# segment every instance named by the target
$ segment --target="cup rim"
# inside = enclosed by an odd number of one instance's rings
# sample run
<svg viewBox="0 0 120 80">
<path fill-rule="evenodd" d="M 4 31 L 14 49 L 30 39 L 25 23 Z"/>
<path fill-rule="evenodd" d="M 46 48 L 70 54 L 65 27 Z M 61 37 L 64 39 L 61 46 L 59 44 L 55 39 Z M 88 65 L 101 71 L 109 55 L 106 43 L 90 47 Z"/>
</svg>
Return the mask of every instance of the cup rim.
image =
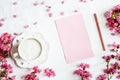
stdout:
<svg viewBox="0 0 120 80">
<path fill-rule="evenodd" d="M 38 58 L 39 58 L 42 52 L 42 45 L 39 40 L 38 40 L 35 38 L 27 38 L 25 39 L 24 39 L 19 43 L 18 48 L 18 53 L 21 59 L 22 58 L 24 60 L 28 61 L 37 59 Z M 29 40 L 30 39 L 34 40 L 38 42 L 41 49 L 39 55 L 38 56 L 34 58 L 29 60 L 24 58 L 24 57 L 21 56 L 24 54 L 21 54 L 21 49 L 20 51 L 21 45 L 22 44 L 27 40 Z"/>
</svg>

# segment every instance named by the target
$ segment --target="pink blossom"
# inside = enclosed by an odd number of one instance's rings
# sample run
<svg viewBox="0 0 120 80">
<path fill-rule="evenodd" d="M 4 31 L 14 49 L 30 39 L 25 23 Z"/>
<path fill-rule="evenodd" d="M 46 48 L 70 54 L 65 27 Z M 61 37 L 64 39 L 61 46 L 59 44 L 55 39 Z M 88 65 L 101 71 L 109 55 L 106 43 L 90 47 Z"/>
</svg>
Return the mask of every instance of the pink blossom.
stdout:
<svg viewBox="0 0 120 80">
<path fill-rule="evenodd" d="M 25 80 L 30 80 L 28 79 L 34 80 L 31 78 L 31 74 L 27 74 L 25 77 Z"/>
<path fill-rule="evenodd" d="M 8 33 L 6 33 L 2 34 L 2 36 L 0 38 L 1 42 L 5 44 L 10 43 L 14 40 L 13 39 L 12 35 Z"/>
<path fill-rule="evenodd" d="M 34 72 L 38 73 L 42 72 L 41 71 L 38 66 L 34 66 L 33 68 Z"/>
<path fill-rule="evenodd" d="M 117 75 L 118 73 L 117 78 L 120 79 L 120 71 L 119 72 L 118 70 Z"/>
<path fill-rule="evenodd" d="M 105 14 L 106 19 L 107 18 L 111 18 L 112 16 L 112 10 L 109 11 L 108 10 Z"/>
<path fill-rule="evenodd" d="M 120 66 L 120 64 L 117 62 L 113 63 L 115 64 L 111 64 L 114 69 L 118 69 Z"/>
<path fill-rule="evenodd" d="M 39 80 L 39 77 L 36 75 L 39 74 L 41 71 L 38 66 L 34 66 L 33 69 L 33 71 L 25 76 L 24 79 L 25 80 Z"/>
<path fill-rule="evenodd" d="M 115 74 L 116 73 L 116 69 L 112 68 L 108 68 L 104 70 L 104 73 L 108 74 L 112 74 L 110 73 Z"/>
<path fill-rule="evenodd" d="M 2 64 L 1 68 L 4 69 L 8 69 L 12 71 L 12 66 L 10 64 L 6 63 L 5 63 L 3 64 Z"/>
<path fill-rule="evenodd" d="M 116 27 L 120 24 L 117 23 L 114 23 L 113 26 Z"/>
<path fill-rule="evenodd" d="M 11 34 L 7 33 L 3 33 L 0 37 L 0 56 L 5 57 L 3 58 L 7 57 L 9 52 L 10 52 L 12 45 L 13 38 Z"/>
<path fill-rule="evenodd" d="M 114 42 L 110 45 L 114 48 L 113 49 L 117 48 L 118 49 L 119 48 L 119 44 L 118 44 Z"/>
<path fill-rule="evenodd" d="M 83 70 L 79 69 L 77 70 L 75 70 L 74 74 L 81 75 L 83 74 Z"/>
<path fill-rule="evenodd" d="M 46 68 L 44 71 L 44 72 L 47 77 L 51 77 L 52 75 L 52 77 L 56 76 L 56 75 L 53 69 Z"/>
<path fill-rule="evenodd" d="M 11 79 L 14 80 L 15 80 L 16 76 L 12 76 Z"/>
<path fill-rule="evenodd" d="M 90 80 L 91 77 L 92 79 L 92 74 L 88 71 L 85 69 L 90 67 L 89 64 L 83 63 L 81 63 L 79 67 L 79 69 L 75 70 L 74 73 L 75 74 L 81 77 L 82 80 Z"/>
<path fill-rule="evenodd" d="M 118 46 L 120 45 L 114 42 L 112 45 L 109 45 L 113 47 L 112 51 L 116 54 L 111 55 L 103 56 L 103 60 L 104 58 L 106 62 L 106 68 L 104 69 L 104 73 L 96 78 L 98 79 L 96 80 L 112 80 L 112 77 L 117 74 L 117 78 L 120 78 L 120 75 L 118 73 L 120 70 L 120 65 L 119 61 L 120 57 L 120 54 L 118 54 L 118 50 L 120 47 Z M 114 63 L 113 61 L 114 59 Z"/>
<path fill-rule="evenodd" d="M 38 73 L 39 75 L 42 70 L 40 70 L 38 66 L 34 66 L 33 69 L 33 71 L 25 76 L 24 79 L 25 80 L 39 80 Z M 54 71 L 52 69 L 46 68 L 44 71 L 44 72 L 47 77 L 52 77 L 50 76 L 54 77 L 56 75 Z"/>
<path fill-rule="evenodd" d="M 120 10 L 120 5 L 116 5 L 118 6 L 115 6 L 115 10 Z"/>
<path fill-rule="evenodd" d="M 4 59 L 1 55 L 0 57 L 0 61 L 2 61 Z"/>
<path fill-rule="evenodd" d="M 115 27 L 114 30 L 119 33 L 120 33 L 120 28 Z"/>
<path fill-rule="evenodd" d="M 107 55 L 109 56 L 104 56 L 101 58 L 105 59 L 106 62 L 109 62 L 113 57 L 112 56 L 114 55 Z"/>
<path fill-rule="evenodd" d="M 2 60 L 3 63 L 7 63 L 7 60 L 5 59 Z"/>
<path fill-rule="evenodd" d="M 82 76 L 80 77 L 84 79 L 82 80 L 90 80 L 88 79 L 92 78 L 92 74 L 89 72 L 85 70 L 77 69 L 79 70 L 75 70 L 74 74 L 79 75 L 77 76 Z"/>
<path fill-rule="evenodd" d="M 53 16 L 53 13 L 49 13 L 48 16 L 51 17 Z"/>
<path fill-rule="evenodd" d="M 9 51 L 11 48 L 9 44 L 8 45 L 4 44 L 1 44 L 0 49 L 4 51 Z"/>
<path fill-rule="evenodd" d="M 114 24 L 115 23 L 114 19 L 110 18 L 107 18 L 108 24 L 110 27 L 115 27 Z"/>
<path fill-rule="evenodd" d="M 120 23 L 120 16 L 117 16 L 117 21 L 119 25 Z"/>
<path fill-rule="evenodd" d="M 26 75 L 24 79 L 25 80 L 39 80 L 39 77 L 37 77 L 36 73 L 31 72 L 31 73 Z"/>
<path fill-rule="evenodd" d="M 10 78 L 10 74 L 13 73 L 12 66 L 9 64 L 8 63 L 6 59 L 4 59 L 3 58 L 2 63 L 0 66 L 1 69 L 0 72 L 1 70 L 0 75 L 0 79 L 3 80 L 15 80 L 15 77 L 17 76 L 11 76 Z"/>
<path fill-rule="evenodd" d="M 98 80 L 106 80 L 107 79 L 107 75 L 106 74 L 102 74 L 98 76 L 97 79 Z"/>
<path fill-rule="evenodd" d="M 0 27 L 4 26 L 3 25 L 2 21 L 1 23 L 0 21 Z"/>
<path fill-rule="evenodd" d="M 111 10 L 106 12 L 105 15 L 105 16 L 107 19 L 107 23 L 110 28 L 110 30 L 114 30 L 116 33 L 120 33 L 120 27 L 119 29 L 120 25 L 120 14 L 119 16 L 120 10 L 120 5 L 115 6 L 112 10 L 111 8 Z"/>
<path fill-rule="evenodd" d="M 114 57 L 118 60 L 120 60 L 120 54 L 118 54 Z"/>
<path fill-rule="evenodd" d="M 6 80 L 15 80 L 16 76 L 11 76 L 13 77 L 7 77 Z"/>
<path fill-rule="evenodd" d="M 91 66 L 88 64 L 82 63 L 78 66 L 84 69 L 89 68 Z"/>
</svg>

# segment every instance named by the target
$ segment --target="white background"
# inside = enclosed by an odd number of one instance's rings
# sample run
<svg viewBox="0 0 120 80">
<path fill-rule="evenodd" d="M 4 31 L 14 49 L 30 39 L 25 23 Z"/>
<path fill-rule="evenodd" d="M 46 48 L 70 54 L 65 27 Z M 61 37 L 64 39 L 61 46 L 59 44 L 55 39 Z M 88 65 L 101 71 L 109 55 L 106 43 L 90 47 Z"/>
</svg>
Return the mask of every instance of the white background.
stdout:
<svg viewBox="0 0 120 80">
<path fill-rule="evenodd" d="M 95 80 L 97 76 L 101 73 L 102 73 L 103 68 L 105 67 L 104 62 L 101 58 L 102 56 L 108 54 L 109 52 L 109 48 L 108 50 L 107 45 L 113 42 L 120 42 L 119 39 L 120 36 L 119 35 L 113 36 L 110 35 L 111 32 L 109 30 L 105 25 L 106 21 L 104 17 L 105 10 L 106 11 L 110 9 L 114 6 L 120 3 L 120 0 L 99 0 L 89 1 L 86 3 L 82 3 L 78 1 L 80 0 L 65 0 L 65 4 L 64 5 L 60 4 L 61 0 L 45 0 L 47 4 L 52 6 L 52 9 L 53 17 L 49 18 L 44 6 L 40 5 L 36 6 L 33 6 L 33 2 L 34 4 L 35 0 L 15 0 L 19 3 L 15 6 L 12 5 L 12 2 L 16 1 L 14 0 L 0 0 L 0 18 L 6 18 L 6 20 L 4 23 L 3 27 L 0 27 L 0 34 L 4 33 L 2 32 L 7 32 L 12 33 L 17 32 L 19 33 L 24 31 L 25 30 L 23 26 L 26 25 L 30 25 L 30 28 L 33 28 L 37 30 L 44 35 L 45 38 L 48 42 L 50 46 L 50 49 L 48 59 L 44 64 L 41 64 L 40 68 L 43 69 L 49 67 L 54 69 L 56 73 L 56 77 L 52 78 L 48 78 L 42 75 L 39 76 L 41 76 L 40 79 L 43 80 L 79 80 L 77 76 L 73 75 L 73 71 L 78 68 L 76 66 L 82 62 L 89 63 L 91 66 L 90 70 L 93 75 L 93 76 L 92 80 Z M 64 56 L 60 42 L 56 28 L 55 24 L 55 20 L 59 18 L 76 14 L 76 13 L 72 12 L 76 9 L 80 11 L 79 12 L 83 14 L 86 25 L 87 30 L 89 34 L 89 36 L 94 54 L 94 57 L 89 59 L 87 59 L 80 61 L 75 62 L 70 64 L 66 64 Z M 14 73 L 16 76 L 16 80 L 23 80 L 23 76 L 31 71 L 28 69 L 23 69 L 19 68 L 16 66 L 11 58 L 8 59 L 8 60 L 10 64 L 12 64 L 14 68 Z M 96 13 L 97 13 L 104 41 L 107 51 L 103 52 L 100 41 L 96 25 L 94 19 L 93 14 Z M 18 16 L 16 19 L 11 16 L 15 14 L 19 15 Z M 64 12 L 64 16 L 62 16 L 59 14 L 62 10 Z M 36 20 L 38 23 L 37 25 L 33 25 L 33 24 Z M 112 80 L 116 80 L 115 78 Z M 86 43 L 85 44 L 87 47 Z"/>
</svg>

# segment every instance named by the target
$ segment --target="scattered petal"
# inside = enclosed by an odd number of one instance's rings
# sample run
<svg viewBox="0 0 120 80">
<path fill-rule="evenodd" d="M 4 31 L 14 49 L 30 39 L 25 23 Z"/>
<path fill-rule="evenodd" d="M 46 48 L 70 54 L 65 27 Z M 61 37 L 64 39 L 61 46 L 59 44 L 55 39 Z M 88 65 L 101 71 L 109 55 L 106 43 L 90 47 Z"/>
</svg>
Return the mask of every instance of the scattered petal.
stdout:
<svg viewBox="0 0 120 80">
<path fill-rule="evenodd" d="M 51 9 L 49 8 L 45 10 L 48 12 L 50 12 Z"/>
<path fill-rule="evenodd" d="M 51 17 L 53 16 L 53 13 L 49 13 L 48 16 Z"/>
<path fill-rule="evenodd" d="M 53 69 L 46 68 L 44 71 L 44 72 L 47 77 L 51 77 L 52 75 L 52 77 L 56 76 L 56 75 Z"/>
<path fill-rule="evenodd" d="M 15 15 L 13 15 L 13 18 L 17 18 L 18 17 L 15 13 Z"/>
<path fill-rule="evenodd" d="M 39 4 L 44 5 L 46 3 L 43 1 Z"/>
<path fill-rule="evenodd" d="M 15 32 L 12 34 L 16 36 L 20 34 Z"/>
<path fill-rule="evenodd" d="M 3 25 L 2 21 L 1 23 L 0 21 L 0 27 L 4 26 Z"/>
<path fill-rule="evenodd" d="M 115 33 L 111 33 L 112 36 L 115 36 Z"/>
<path fill-rule="evenodd" d="M 82 2 L 86 3 L 88 1 L 86 0 L 80 0 L 80 2 Z"/>
<path fill-rule="evenodd" d="M 35 25 L 39 23 L 35 22 L 32 24 Z"/>
<path fill-rule="evenodd" d="M 60 12 L 60 15 L 63 16 L 64 14 L 64 12 Z"/>
<path fill-rule="evenodd" d="M 25 29 L 29 28 L 29 25 L 25 25 L 24 27 Z"/>
<path fill-rule="evenodd" d="M 0 21 L 3 22 L 5 21 L 5 18 L 1 18 Z"/>
<path fill-rule="evenodd" d="M 33 4 L 34 6 L 38 6 L 40 4 L 38 2 L 34 2 Z"/>
<path fill-rule="evenodd" d="M 79 11 L 75 9 L 73 12 L 79 12 Z"/>
<path fill-rule="evenodd" d="M 14 2 L 11 4 L 16 5 L 18 4 L 18 2 Z"/>
<path fill-rule="evenodd" d="M 61 1 L 61 4 L 64 4 L 64 1 Z"/>
<path fill-rule="evenodd" d="M 36 67 L 33 67 L 33 71 L 25 76 L 24 79 L 25 80 L 39 80 L 39 79 L 38 75 L 41 71 L 38 66 L 34 66 Z"/>
</svg>

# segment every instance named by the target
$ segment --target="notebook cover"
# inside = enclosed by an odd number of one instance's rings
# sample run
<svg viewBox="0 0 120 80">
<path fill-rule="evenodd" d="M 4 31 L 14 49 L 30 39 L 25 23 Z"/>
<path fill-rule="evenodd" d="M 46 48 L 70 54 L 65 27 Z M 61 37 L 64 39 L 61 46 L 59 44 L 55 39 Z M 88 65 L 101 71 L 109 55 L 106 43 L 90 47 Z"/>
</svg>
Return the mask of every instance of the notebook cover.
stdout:
<svg viewBox="0 0 120 80">
<path fill-rule="evenodd" d="M 83 59 L 86 59 L 93 56 L 93 52 L 91 46 L 89 38 L 85 25 L 83 18 L 84 17 L 80 14 L 75 15 L 71 16 L 56 20 L 55 23 L 56 21 L 57 28 L 59 35 L 63 50 L 66 60 L 67 63 L 69 63 Z"/>
</svg>

